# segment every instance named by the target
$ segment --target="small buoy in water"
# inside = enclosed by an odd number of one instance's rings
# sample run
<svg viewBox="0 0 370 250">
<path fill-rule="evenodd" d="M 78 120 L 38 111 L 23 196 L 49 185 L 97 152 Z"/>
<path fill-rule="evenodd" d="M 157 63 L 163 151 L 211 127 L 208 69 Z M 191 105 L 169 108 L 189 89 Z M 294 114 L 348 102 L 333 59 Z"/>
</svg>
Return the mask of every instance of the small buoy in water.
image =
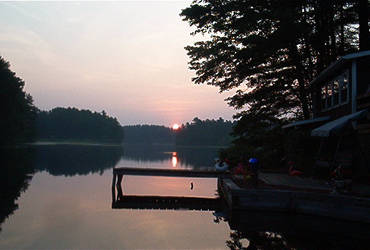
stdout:
<svg viewBox="0 0 370 250">
<path fill-rule="evenodd" d="M 193 182 L 191 182 L 191 190 L 193 190 Z"/>
</svg>

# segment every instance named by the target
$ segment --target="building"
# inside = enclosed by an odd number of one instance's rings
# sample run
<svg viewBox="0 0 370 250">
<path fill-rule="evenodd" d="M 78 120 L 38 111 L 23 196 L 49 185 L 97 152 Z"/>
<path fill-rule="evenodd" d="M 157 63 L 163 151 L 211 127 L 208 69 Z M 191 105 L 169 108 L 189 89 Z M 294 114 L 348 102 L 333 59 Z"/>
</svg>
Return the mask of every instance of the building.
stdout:
<svg viewBox="0 0 370 250">
<path fill-rule="evenodd" d="M 349 54 L 338 59 L 322 72 L 310 83 L 312 102 L 312 119 L 292 123 L 283 127 L 284 129 L 301 128 L 311 129 L 311 136 L 320 137 L 321 141 L 316 160 L 316 167 L 325 167 L 332 169 L 338 166 L 346 166 L 350 168 L 361 166 L 366 166 L 366 172 L 369 173 L 370 165 L 370 97 L 370 51 L 362 51 L 357 53 Z"/>
</svg>

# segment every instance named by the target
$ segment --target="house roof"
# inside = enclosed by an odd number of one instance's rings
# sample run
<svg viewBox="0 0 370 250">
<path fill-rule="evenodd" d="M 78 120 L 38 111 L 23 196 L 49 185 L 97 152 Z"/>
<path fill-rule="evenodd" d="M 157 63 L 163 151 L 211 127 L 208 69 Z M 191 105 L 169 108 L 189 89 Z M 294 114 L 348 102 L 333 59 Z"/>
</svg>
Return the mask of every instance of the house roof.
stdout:
<svg viewBox="0 0 370 250">
<path fill-rule="evenodd" d="M 328 116 L 324 116 L 326 117 L 321 117 L 313 119 L 308 120 L 304 120 L 291 123 L 281 127 L 284 129 L 292 127 L 296 127 L 311 124 L 325 121 L 330 120 L 330 117 Z"/>
<path fill-rule="evenodd" d="M 327 123 L 313 130 L 312 129 L 311 136 L 327 137 L 331 135 L 337 135 L 341 133 L 350 122 L 360 119 L 366 116 L 368 112 L 367 110 L 363 110 L 349 115 L 340 117 L 340 118 Z"/>
<path fill-rule="evenodd" d="M 340 69 L 347 63 L 355 59 L 363 57 L 370 56 L 370 50 L 366 50 L 368 51 L 363 51 L 355 53 L 352 53 L 341 57 L 330 65 L 318 75 L 315 79 L 310 82 L 310 86 L 312 86 L 325 80 L 329 77 L 333 75 L 336 71 Z"/>
</svg>

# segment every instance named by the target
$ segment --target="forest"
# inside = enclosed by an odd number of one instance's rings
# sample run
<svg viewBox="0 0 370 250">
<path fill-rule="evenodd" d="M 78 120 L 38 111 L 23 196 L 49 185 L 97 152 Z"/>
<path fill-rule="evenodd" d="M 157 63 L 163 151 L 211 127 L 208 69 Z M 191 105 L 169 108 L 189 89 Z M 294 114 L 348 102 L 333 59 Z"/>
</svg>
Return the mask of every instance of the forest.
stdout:
<svg viewBox="0 0 370 250">
<path fill-rule="evenodd" d="M 121 143 L 123 139 L 123 130 L 117 119 L 109 116 L 103 111 L 100 113 L 87 110 L 81 110 L 74 108 L 62 108 L 58 107 L 48 111 L 38 111 L 36 118 L 36 140 L 57 141 L 77 141 L 98 142 L 117 143 Z"/>
<path fill-rule="evenodd" d="M 123 126 L 123 130 L 125 135 L 124 143 L 131 144 L 174 144 L 174 134 L 172 130 L 168 127 L 155 125 L 130 125 L 128 126 Z"/>
<path fill-rule="evenodd" d="M 174 130 L 168 127 L 155 125 L 140 125 L 124 126 L 123 128 L 125 136 L 124 143 L 131 144 L 165 144 L 181 146 L 222 146 L 229 145 L 231 141 L 230 132 L 231 134 L 233 123 L 230 121 L 226 121 L 221 118 L 217 120 L 201 120 L 198 118 L 194 118 L 192 122 L 184 124 L 177 130 Z"/>
<path fill-rule="evenodd" d="M 19 143 L 36 141 L 40 140 L 51 141 L 74 141 L 97 142 L 121 143 L 123 139 L 123 130 L 117 119 L 109 116 L 103 111 L 100 113 L 87 110 L 81 110 L 74 108 L 55 108 L 49 111 L 40 111 L 33 103 L 32 96 L 24 91 L 25 82 L 21 78 L 17 77 L 15 72 L 11 71 L 9 62 L 0 56 L 0 113 L 1 117 L 0 128 L 0 146 L 7 146 Z"/>
<path fill-rule="evenodd" d="M 229 145 L 232 140 L 231 132 L 234 124 L 230 121 L 226 121 L 221 118 L 217 120 L 211 120 L 207 119 L 205 120 L 201 120 L 196 117 L 191 123 L 187 123 L 182 125 L 180 129 L 176 133 L 176 145 L 186 145 L 209 146 L 222 146 Z"/>
<path fill-rule="evenodd" d="M 236 0 L 215 1 L 211 0 L 195 0 L 179 14 L 193 29 L 191 35 L 200 35 L 204 38 L 186 47 L 189 58 L 189 68 L 195 72 L 193 84 L 205 84 L 217 87 L 219 91 L 233 93 L 225 100 L 239 112 L 233 117 L 238 121 L 232 132 L 236 137 L 231 148 L 223 153 L 228 157 L 238 159 L 243 155 L 257 155 L 270 166 L 274 166 L 281 157 L 287 136 L 282 133 L 281 126 L 293 120 L 309 119 L 312 114 L 312 103 L 310 83 L 316 76 L 341 56 L 351 53 L 370 49 L 369 28 L 369 0 L 329 0 L 325 1 L 315 0 L 286 1 L 274 0 L 270 1 Z M 298 140 L 291 139 L 289 145 L 296 144 Z"/>
</svg>

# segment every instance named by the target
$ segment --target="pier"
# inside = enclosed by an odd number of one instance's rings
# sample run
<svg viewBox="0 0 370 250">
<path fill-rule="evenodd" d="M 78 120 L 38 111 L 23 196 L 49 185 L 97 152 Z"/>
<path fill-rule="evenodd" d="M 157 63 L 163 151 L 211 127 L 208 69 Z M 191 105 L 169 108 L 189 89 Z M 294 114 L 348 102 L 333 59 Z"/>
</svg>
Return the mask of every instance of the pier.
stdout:
<svg viewBox="0 0 370 250">
<path fill-rule="evenodd" d="M 370 223 L 370 199 L 365 197 L 360 197 L 329 192 L 326 190 L 306 190 L 291 188 L 258 186 L 260 187 L 241 188 L 230 178 L 218 178 L 218 191 L 227 204 L 227 207 L 234 212 L 252 211 L 269 212 L 277 212 L 295 215 L 299 214 L 304 215 L 319 216 L 327 218 L 366 223 Z"/>
<path fill-rule="evenodd" d="M 112 195 L 112 208 L 117 209 L 178 209 L 201 210 L 218 210 L 225 208 L 232 214 L 242 214 L 246 212 L 257 212 L 280 213 L 294 216 L 299 215 L 316 216 L 324 218 L 355 222 L 370 223 L 370 198 L 347 194 L 332 193 L 331 188 L 319 181 L 284 175 L 272 174 L 260 174 L 260 181 L 265 184 L 256 186 L 244 187 L 239 186 L 231 174 L 219 171 L 175 169 L 151 169 L 129 168 L 115 168 L 113 172 Z M 185 197 L 169 196 L 148 196 L 126 195 L 123 194 L 121 183 L 124 175 L 179 177 L 217 178 L 217 187 L 220 198 Z"/>
<path fill-rule="evenodd" d="M 143 168 L 114 168 L 113 170 L 113 174 L 116 175 L 132 175 L 149 176 L 153 176 L 176 177 L 186 177 L 209 178 L 215 178 L 220 177 L 227 176 L 228 174 L 222 171 L 202 170 L 198 170 L 176 169 L 165 169 Z"/>
<path fill-rule="evenodd" d="M 167 209 L 176 210 L 217 210 L 221 208 L 224 203 L 220 198 L 193 197 L 171 196 L 153 196 L 131 195 L 125 195 L 122 189 L 122 180 L 124 175 L 149 176 L 174 177 L 185 177 L 208 178 L 216 178 L 229 176 L 229 174 L 220 171 L 200 170 L 174 169 L 135 168 L 114 168 L 113 171 L 112 194 L 112 209 Z"/>
<path fill-rule="evenodd" d="M 222 207 L 222 200 L 219 198 L 188 197 L 164 196 L 146 196 L 126 195 L 122 195 L 117 198 L 112 204 L 112 209 L 152 209 L 175 210 L 216 210 Z"/>
</svg>

